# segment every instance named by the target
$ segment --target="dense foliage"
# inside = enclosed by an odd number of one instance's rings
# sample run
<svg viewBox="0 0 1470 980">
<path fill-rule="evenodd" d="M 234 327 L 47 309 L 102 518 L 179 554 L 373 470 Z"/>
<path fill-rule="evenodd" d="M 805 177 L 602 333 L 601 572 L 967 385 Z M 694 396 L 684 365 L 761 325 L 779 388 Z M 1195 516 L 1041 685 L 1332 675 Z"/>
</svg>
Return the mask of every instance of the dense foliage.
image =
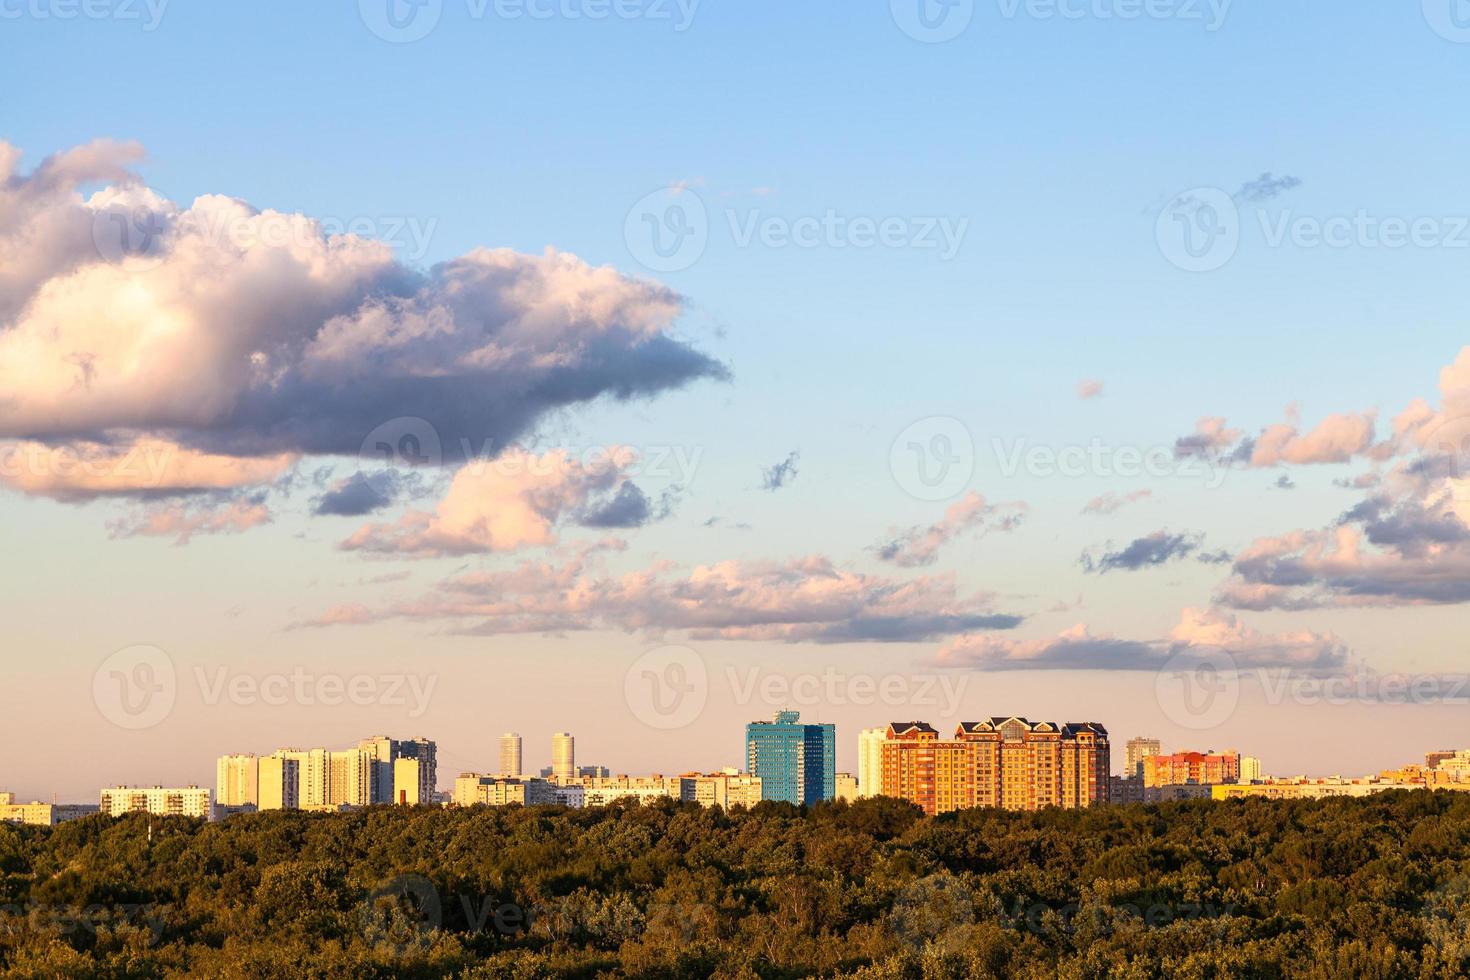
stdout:
<svg viewBox="0 0 1470 980">
<path fill-rule="evenodd" d="M 775 803 L 730 813 L 677 803 L 575 810 L 554 807 L 453 810 L 381 808 L 346 814 L 266 813 L 213 824 L 179 818 L 89 818 L 52 829 L 0 826 L 0 965 L 9 976 L 44 977 L 793 977 L 816 975 L 869 978 L 1072 977 L 1460 977 L 1470 973 L 1470 795 L 1396 792 L 1362 801 L 1193 803 L 1020 814 L 977 810 L 931 819 L 893 799 L 800 808 Z"/>
</svg>

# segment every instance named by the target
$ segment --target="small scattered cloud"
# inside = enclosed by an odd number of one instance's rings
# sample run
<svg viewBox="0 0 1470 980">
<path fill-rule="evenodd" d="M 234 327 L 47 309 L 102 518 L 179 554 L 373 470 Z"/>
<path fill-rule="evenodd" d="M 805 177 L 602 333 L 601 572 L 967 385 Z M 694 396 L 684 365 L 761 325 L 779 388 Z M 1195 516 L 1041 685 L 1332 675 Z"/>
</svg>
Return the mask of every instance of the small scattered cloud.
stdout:
<svg viewBox="0 0 1470 980">
<path fill-rule="evenodd" d="M 1104 384 L 1101 380 L 1089 379 L 1085 379 L 1077 384 L 1076 391 L 1078 398 L 1084 400 L 1090 400 L 1101 396 L 1104 391 Z"/>
<path fill-rule="evenodd" d="M 1090 552 L 1084 552 L 1080 562 L 1086 572 L 1103 574 L 1113 571 L 1132 571 L 1161 566 L 1174 560 L 1184 558 L 1198 551 L 1203 541 L 1203 535 L 1198 533 L 1172 533 L 1162 530 L 1134 540 L 1122 549 L 1107 551 L 1094 560 Z"/>
<path fill-rule="evenodd" d="M 1264 203 L 1300 186 L 1302 182 L 1299 178 L 1289 175 L 1275 176 L 1269 171 L 1254 179 L 1243 183 L 1234 196 L 1236 200 L 1244 203 L 1257 204 Z"/>
<path fill-rule="evenodd" d="M 108 531 L 111 538 L 156 537 L 174 537 L 176 545 L 187 545 L 195 535 L 237 534 L 272 522 L 272 517 L 261 495 L 252 495 L 220 504 L 172 502 L 145 507 L 134 513 L 109 522 Z"/>
<path fill-rule="evenodd" d="M 1023 502 L 991 504 L 979 493 L 971 491 L 946 510 L 943 519 L 929 526 L 914 526 L 902 531 L 891 530 L 888 539 L 873 548 L 879 559 L 903 567 L 918 567 L 934 564 L 943 545 L 970 532 L 1010 531 L 1018 527 L 1024 518 L 1027 508 Z"/>
<path fill-rule="evenodd" d="M 797 464 L 800 458 L 800 452 L 794 449 L 781 461 L 763 470 L 761 489 L 771 492 L 775 492 L 790 484 L 798 474 Z"/>
<path fill-rule="evenodd" d="M 1107 492 L 1087 502 L 1082 509 L 1082 514 L 1110 515 L 1117 512 L 1126 506 L 1152 497 L 1152 490 L 1143 489 L 1121 495 L 1111 492 Z"/>
</svg>

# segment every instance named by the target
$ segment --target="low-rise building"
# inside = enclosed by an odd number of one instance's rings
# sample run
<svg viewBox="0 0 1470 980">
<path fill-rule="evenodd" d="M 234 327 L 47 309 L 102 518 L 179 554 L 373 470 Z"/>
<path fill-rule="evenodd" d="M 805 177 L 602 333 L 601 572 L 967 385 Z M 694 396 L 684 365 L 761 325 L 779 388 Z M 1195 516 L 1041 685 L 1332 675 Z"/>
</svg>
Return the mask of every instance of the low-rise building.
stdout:
<svg viewBox="0 0 1470 980">
<path fill-rule="evenodd" d="M 452 798 L 453 805 L 460 806 L 488 805 L 497 806 L 516 804 L 525 806 L 558 802 L 553 787 L 547 780 L 532 778 L 511 778 L 475 773 L 463 773 L 456 778 Z"/>
<path fill-rule="evenodd" d="M 144 812 L 161 816 L 179 816 L 209 818 L 211 809 L 211 793 L 209 789 L 195 786 L 180 788 L 167 788 L 159 786 L 145 788 L 120 786 L 101 789 L 100 812 L 116 817 L 135 812 Z"/>
<path fill-rule="evenodd" d="M 17 802 L 13 793 L 0 792 L 0 822 L 38 826 L 50 826 L 98 813 L 99 808 L 94 805 L 43 803 L 36 801 L 25 803 Z"/>
<path fill-rule="evenodd" d="M 737 805 L 751 807 L 762 801 L 762 782 L 760 777 L 743 773 L 733 768 L 728 768 L 716 773 L 705 774 L 690 773 L 679 776 L 677 798 L 707 806 L 720 806 L 726 808 Z"/>
</svg>

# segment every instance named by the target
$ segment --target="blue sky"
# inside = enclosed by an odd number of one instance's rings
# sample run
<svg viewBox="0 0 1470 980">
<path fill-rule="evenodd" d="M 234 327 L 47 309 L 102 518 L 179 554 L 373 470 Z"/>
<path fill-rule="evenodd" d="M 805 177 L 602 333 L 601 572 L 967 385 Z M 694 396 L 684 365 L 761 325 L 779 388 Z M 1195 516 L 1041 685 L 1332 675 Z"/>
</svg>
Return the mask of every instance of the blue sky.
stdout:
<svg viewBox="0 0 1470 980">
<path fill-rule="evenodd" d="M 1237 555 L 1259 538 L 1330 526 L 1365 494 L 1335 485 L 1386 461 L 1237 468 L 1215 489 L 1200 479 L 1005 474 L 994 445 L 1171 447 L 1207 415 L 1253 435 L 1299 404 L 1304 432 L 1330 414 L 1379 410 L 1377 440 L 1414 397 L 1439 405 L 1439 373 L 1463 347 L 1463 276 L 1470 235 L 1431 247 L 1272 247 L 1262 222 L 1429 218 L 1443 238 L 1468 214 L 1463 96 L 1470 46 L 1443 37 L 1419 5 L 1233 2 L 1214 31 L 1207 3 L 1160 4 L 1169 17 L 1120 19 L 1117 1 L 1069 5 L 1079 17 L 1035 16 L 1047 6 L 976 3 L 970 27 L 947 43 L 920 43 L 901 31 L 888 4 L 697 4 L 684 31 L 677 5 L 630 5 L 634 18 L 475 16 L 464 0 L 448 0 L 428 37 L 399 45 L 373 35 L 355 4 L 169 2 L 151 31 L 144 8 L 98 6 L 116 16 L 61 20 L 56 0 L 0 5 L 0 139 L 25 152 L 17 171 L 97 138 L 139 141 L 148 156 L 134 168 L 157 193 L 184 206 L 205 193 L 329 220 L 371 219 L 379 232 L 401 220 L 429 230 L 421 248 L 398 239 L 400 260 L 421 271 L 486 245 L 538 256 L 548 247 L 673 288 L 687 303 L 668 334 L 728 366 L 729 380 L 697 379 L 628 404 L 601 398 L 541 416 L 523 441 L 537 451 L 563 445 L 681 446 L 699 455 L 672 517 L 630 531 L 610 570 L 827 556 L 843 568 L 900 579 L 953 571 L 964 590 L 997 592 L 996 609 L 1026 617 L 1015 635 L 1038 639 L 1083 622 L 1100 635 L 1162 639 L 1187 607 L 1207 608 L 1232 569 L 1185 559 L 1137 571 L 1087 575 L 1078 560 L 1167 528 Z M 366 520 L 392 521 L 409 506 L 431 510 L 452 474 L 373 518 L 313 517 L 308 474 L 334 460 L 306 455 L 298 489 L 272 497 L 272 522 L 240 534 L 110 538 L 107 523 L 150 501 L 111 498 L 78 505 L 10 491 L 0 497 L 0 545 L 37 558 L 0 571 L 24 684 L 0 702 L 29 720 L 78 716 L 75 750 L 107 742 L 100 758 L 67 774 L 11 758 L 16 791 L 86 797 L 103 781 L 208 780 L 213 754 L 315 740 L 338 744 L 387 726 L 437 736 L 462 768 L 492 764 L 493 734 L 515 727 L 532 739 L 575 725 L 588 759 L 632 771 L 733 765 L 742 721 L 781 706 L 729 703 L 728 663 L 785 675 L 834 668 L 877 676 L 918 673 L 953 636 L 890 644 L 674 639 L 699 651 L 720 694 L 681 737 L 650 731 L 616 693 L 630 662 L 657 642 L 626 629 L 466 638 L 453 621 L 394 618 L 363 626 L 286 630 L 334 605 L 411 602 L 454 574 L 553 559 L 592 534 L 564 529 L 555 546 L 421 559 L 371 557 L 335 547 Z M 1180 748 L 1236 745 L 1284 771 L 1368 771 L 1470 738 L 1454 707 L 1249 705 L 1207 733 L 1174 726 L 1147 671 L 972 671 L 962 713 L 1096 716 L 1121 737 L 1154 732 Z M 168 651 L 184 679 L 199 662 L 260 674 L 306 664 L 319 671 L 412 669 L 441 678 L 430 713 L 200 705 L 193 686 L 164 723 L 121 734 L 92 706 L 91 673 L 111 652 L 142 642 Z M 956 537 L 935 567 L 887 568 L 871 549 L 891 529 L 934 524 L 953 501 L 915 500 L 889 471 L 891 443 L 909 424 L 935 416 L 961 419 L 978 445 L 968 491 L 1029 507 L 1020 529 Z M 1265 633 L 1328 633 L 1377 670 L 1462 670 L 1463 605 L 1442 603 L 1219 610 Z M 1197 274 L 1171 265 L 1154 234 L 1159 213 L 1195 187 L 1236 191 L 1266 173 L 1300 182 L 1256 204 L 1242 201 L 1239 249 L 1221 269 Z M 827 215 L 966 228 L 953 258 L 928 248 L 741 245 L 738 230 L 754 220 L 784 224 Z M 697 263 L 665 274 L 644 269 L 624 232 L 630 208 L 675 183 L 704 204 L 710 243 Z M 838 724 L 844 756 L 860 727 L 938 711 L 937 706 L 808 706 Z M 1148 489 L 1151 497 L 1104 519 L 1079 512 L 1091 498 Z M 761 490 L 762 470 L 799 451 L 798 477 L 776 493 Z M 1340 748 L 1303 745 L 1288 733 L 1308 721 L 1342 733 Z M 1386 742 L 1355 733 L 1382 722 L 1401 733 Z M 1083 379 L 1103 381 L 1101 397 L 1078 399 Z"/>
</svg>

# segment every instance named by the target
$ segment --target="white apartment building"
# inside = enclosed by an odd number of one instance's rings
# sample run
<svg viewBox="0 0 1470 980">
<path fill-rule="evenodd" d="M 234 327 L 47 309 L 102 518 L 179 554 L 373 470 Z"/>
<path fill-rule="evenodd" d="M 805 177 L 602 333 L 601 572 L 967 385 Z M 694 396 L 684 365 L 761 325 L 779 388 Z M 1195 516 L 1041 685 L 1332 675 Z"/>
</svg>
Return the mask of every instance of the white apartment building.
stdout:
<svg viewBox="0 0 1470 980">
<path fill-rule="evenodd" d="M 209 789 L 196 787 L 176 788 L 153 787 L 141 788 L 119 786 L 101 789 L 100 812 L 116 817 L 135 812 L 144 812 L 161 816 L 181 816 L 209 818 L 211 811 L 211 793 Z"/>
<path fill-rule="evenodd" d="M 233 754 L 220 757 L 217 761 L 217 774 L 215 800 L 217 806 L 230 807 L 259 804 L 259 767 L 257 757 L 253 754 Z"/>
<path fill-rule="evenodd" d="M 529 805 L 554 803 L 558 801 L 554 787 L 545 780 L 533 778 L 503 778 L 496 776 L 465 772 L 456 778 L 451 801 L 457 806 L 491 805 L 500 806 L 512 804 Z"/>
<path fill-rule="evenodd" d="M 716 773 L 705 774 L 695 773 L 684 774 L 677 779 L 678 789 L 677 798 L 705 806 L 719 806 L 727 808 L 738 805 L 751 807 L 762 800 L 762 782 L 760 777 L 743 773 L 733 768 L 728 768 Z"/>
<path fill-rule="evenodd" d="M 859 735 L 858 771 L 857 776 L 859 795 L 866 797 L 881 795 L 882 744 L 887 734 L 887 728 L 872 728 L 862 730 Z"/>
</svg>

